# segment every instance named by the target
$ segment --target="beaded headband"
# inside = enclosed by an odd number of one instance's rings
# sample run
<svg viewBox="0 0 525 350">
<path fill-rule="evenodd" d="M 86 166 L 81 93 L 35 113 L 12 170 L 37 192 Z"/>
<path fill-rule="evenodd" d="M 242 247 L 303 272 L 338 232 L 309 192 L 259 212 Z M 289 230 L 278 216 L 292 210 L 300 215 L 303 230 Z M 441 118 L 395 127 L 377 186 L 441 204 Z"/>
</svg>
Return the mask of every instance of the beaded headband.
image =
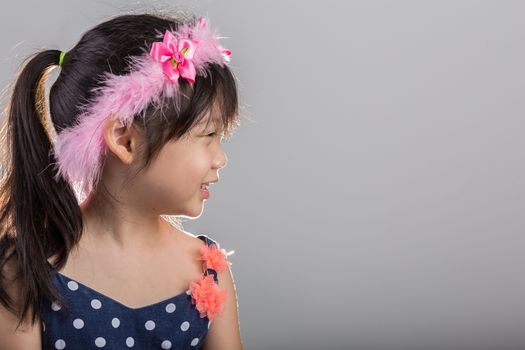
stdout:
<svg viewBox="0 0 525 350">
<path fill-rule="evenodd" d="M 193 84 L 197 75 L 206 76 L 206 66 L 212 62 L 222 66 L 230 60 L 231 51 L 219 46 L 217 33 L 211 31 L 204 17 L 200 17 L 194 25 L 183 24 L 177 31 L 166 30 L 162 42 L 154 42 L 148 54 L 131 58 L 131 69 L 128 75 L 116 75 L 108 72 L 104 74 L 101 87 L 94 89 L 96 96 L 91 103 L 81 106 L 81 112 L 74 125 L 60 131 L 51 151 L 57 160 L 55 180 L 62 176 L 75 188 L 79 191 L 82 198 L 87 197 L 99 179 L 104 156 L 108 153 L 103 134 L 105 120 L 118 118 L 125 126 L 130 126 L 135 115 L 143 112 L 150 103 L 160 103 L 162 97 L 172 97 L 179 92 L 179 79 L 182 78 Z M 64 54 L 59 61 L 62 65 Z"/>
</svg>

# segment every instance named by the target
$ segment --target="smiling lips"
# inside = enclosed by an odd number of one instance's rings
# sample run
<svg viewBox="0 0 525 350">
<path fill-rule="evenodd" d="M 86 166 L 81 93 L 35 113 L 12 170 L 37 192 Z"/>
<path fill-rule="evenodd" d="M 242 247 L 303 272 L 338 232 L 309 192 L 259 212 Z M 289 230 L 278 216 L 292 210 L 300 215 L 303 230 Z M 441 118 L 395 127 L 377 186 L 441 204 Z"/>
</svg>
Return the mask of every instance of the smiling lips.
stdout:
<svg viewBox="0 0 525 350">
<path fill-rule="evenodd" d="M 208 199 L 210 195 L 209 192 L 207 185 L 202 185 L 200 190 L 203 197 L 203 198 Z"/>
</svg>

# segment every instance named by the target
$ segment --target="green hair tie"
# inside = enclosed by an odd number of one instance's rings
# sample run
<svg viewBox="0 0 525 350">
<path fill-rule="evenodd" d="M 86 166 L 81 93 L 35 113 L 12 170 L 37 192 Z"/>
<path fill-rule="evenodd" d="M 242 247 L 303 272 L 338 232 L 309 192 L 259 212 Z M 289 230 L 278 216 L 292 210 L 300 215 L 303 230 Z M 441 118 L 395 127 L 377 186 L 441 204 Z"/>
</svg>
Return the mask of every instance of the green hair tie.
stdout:
<svg viewBox="0 0 525 350">
<path fill-rule="evenodd" d="M 66 52 L 62 51 L 61 50 L 59 61 L 59 66 L 62 66 Z"/>
</svg>

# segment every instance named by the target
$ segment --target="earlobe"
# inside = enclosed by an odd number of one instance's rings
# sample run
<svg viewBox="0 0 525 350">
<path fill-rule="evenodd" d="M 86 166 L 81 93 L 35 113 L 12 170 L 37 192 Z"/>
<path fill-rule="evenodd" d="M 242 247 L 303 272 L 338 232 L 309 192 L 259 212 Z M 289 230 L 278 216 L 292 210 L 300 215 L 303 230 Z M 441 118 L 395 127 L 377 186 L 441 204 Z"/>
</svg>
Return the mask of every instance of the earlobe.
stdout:
<svg viewBox="0 0 525 350">
<path fill-rule="evenodd" d="M 104 127 L 104 139 L 109 150 L 125 164 L 130 165 L 137 153 L 136 140 L 136 135 L 132 127 L 127 127 L 118 119 L 110 118 L 106 120 Z"/>
</svg>

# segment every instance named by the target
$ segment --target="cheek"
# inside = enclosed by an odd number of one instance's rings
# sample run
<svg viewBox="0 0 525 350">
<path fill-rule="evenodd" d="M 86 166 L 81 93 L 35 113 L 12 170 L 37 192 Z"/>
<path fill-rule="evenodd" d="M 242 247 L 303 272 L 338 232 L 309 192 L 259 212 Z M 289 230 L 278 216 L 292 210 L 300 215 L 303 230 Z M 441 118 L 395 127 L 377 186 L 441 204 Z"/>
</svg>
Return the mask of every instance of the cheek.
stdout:
<svg viewBox="0 0 525 350">
<path fill-rule="evenodd" d="M 170 158 L 165 157 L 157 159 L 158 161 L 152 165 L 145 177 L 146 185 L 152 191 L 152 195 L 159 196 L 164 196 L 168 195 L 182 197 L 189 196 L 199 188 L 201 183 L 208 173 L 207 168 L 207 164 L 203 157 L 196 152 L 192 152 L 181 156 Z"/>
<path fill-rule="evenodd" d="M 194 197 L 197 190 L 196 185 L 191 183 L 189 175 L 183 164 L 174 164 L 174 162 L 157 164 L 141 178 L 141 183 L 140 188 L 136 188 L 136 195 L 140 195 L 140 199 L 143 203 L 155 208 L 169 212 L 176 206 L 186 202 L 191 198 Z"/>
<path fill-rule="evenodd" d="M 187 186 L 190 179 L 191 181 L 191 169 L 188 165 L 188 160 L 180 157 L 175 159 L 165 159 L 156 164 L 150 173 L 148 182 L 155 187 L 161 187 L 160 190 L 176 191 Z"/>
<path fill-rule="evenodd" d="M 145 197 L 156 198 L 162 198 L 170 197 L 170 200 L 180 200 L 193 196 L 199 189 L 202 182 L 209 178 L 212 158 L 207 145 L 196 142 L 182 145 L 171 145 L 162 150 L 158 157 L 153 161 L 148 169 L 143 171 L 142 188 L 141 192 L 145 192 Z"/>
</svg>

